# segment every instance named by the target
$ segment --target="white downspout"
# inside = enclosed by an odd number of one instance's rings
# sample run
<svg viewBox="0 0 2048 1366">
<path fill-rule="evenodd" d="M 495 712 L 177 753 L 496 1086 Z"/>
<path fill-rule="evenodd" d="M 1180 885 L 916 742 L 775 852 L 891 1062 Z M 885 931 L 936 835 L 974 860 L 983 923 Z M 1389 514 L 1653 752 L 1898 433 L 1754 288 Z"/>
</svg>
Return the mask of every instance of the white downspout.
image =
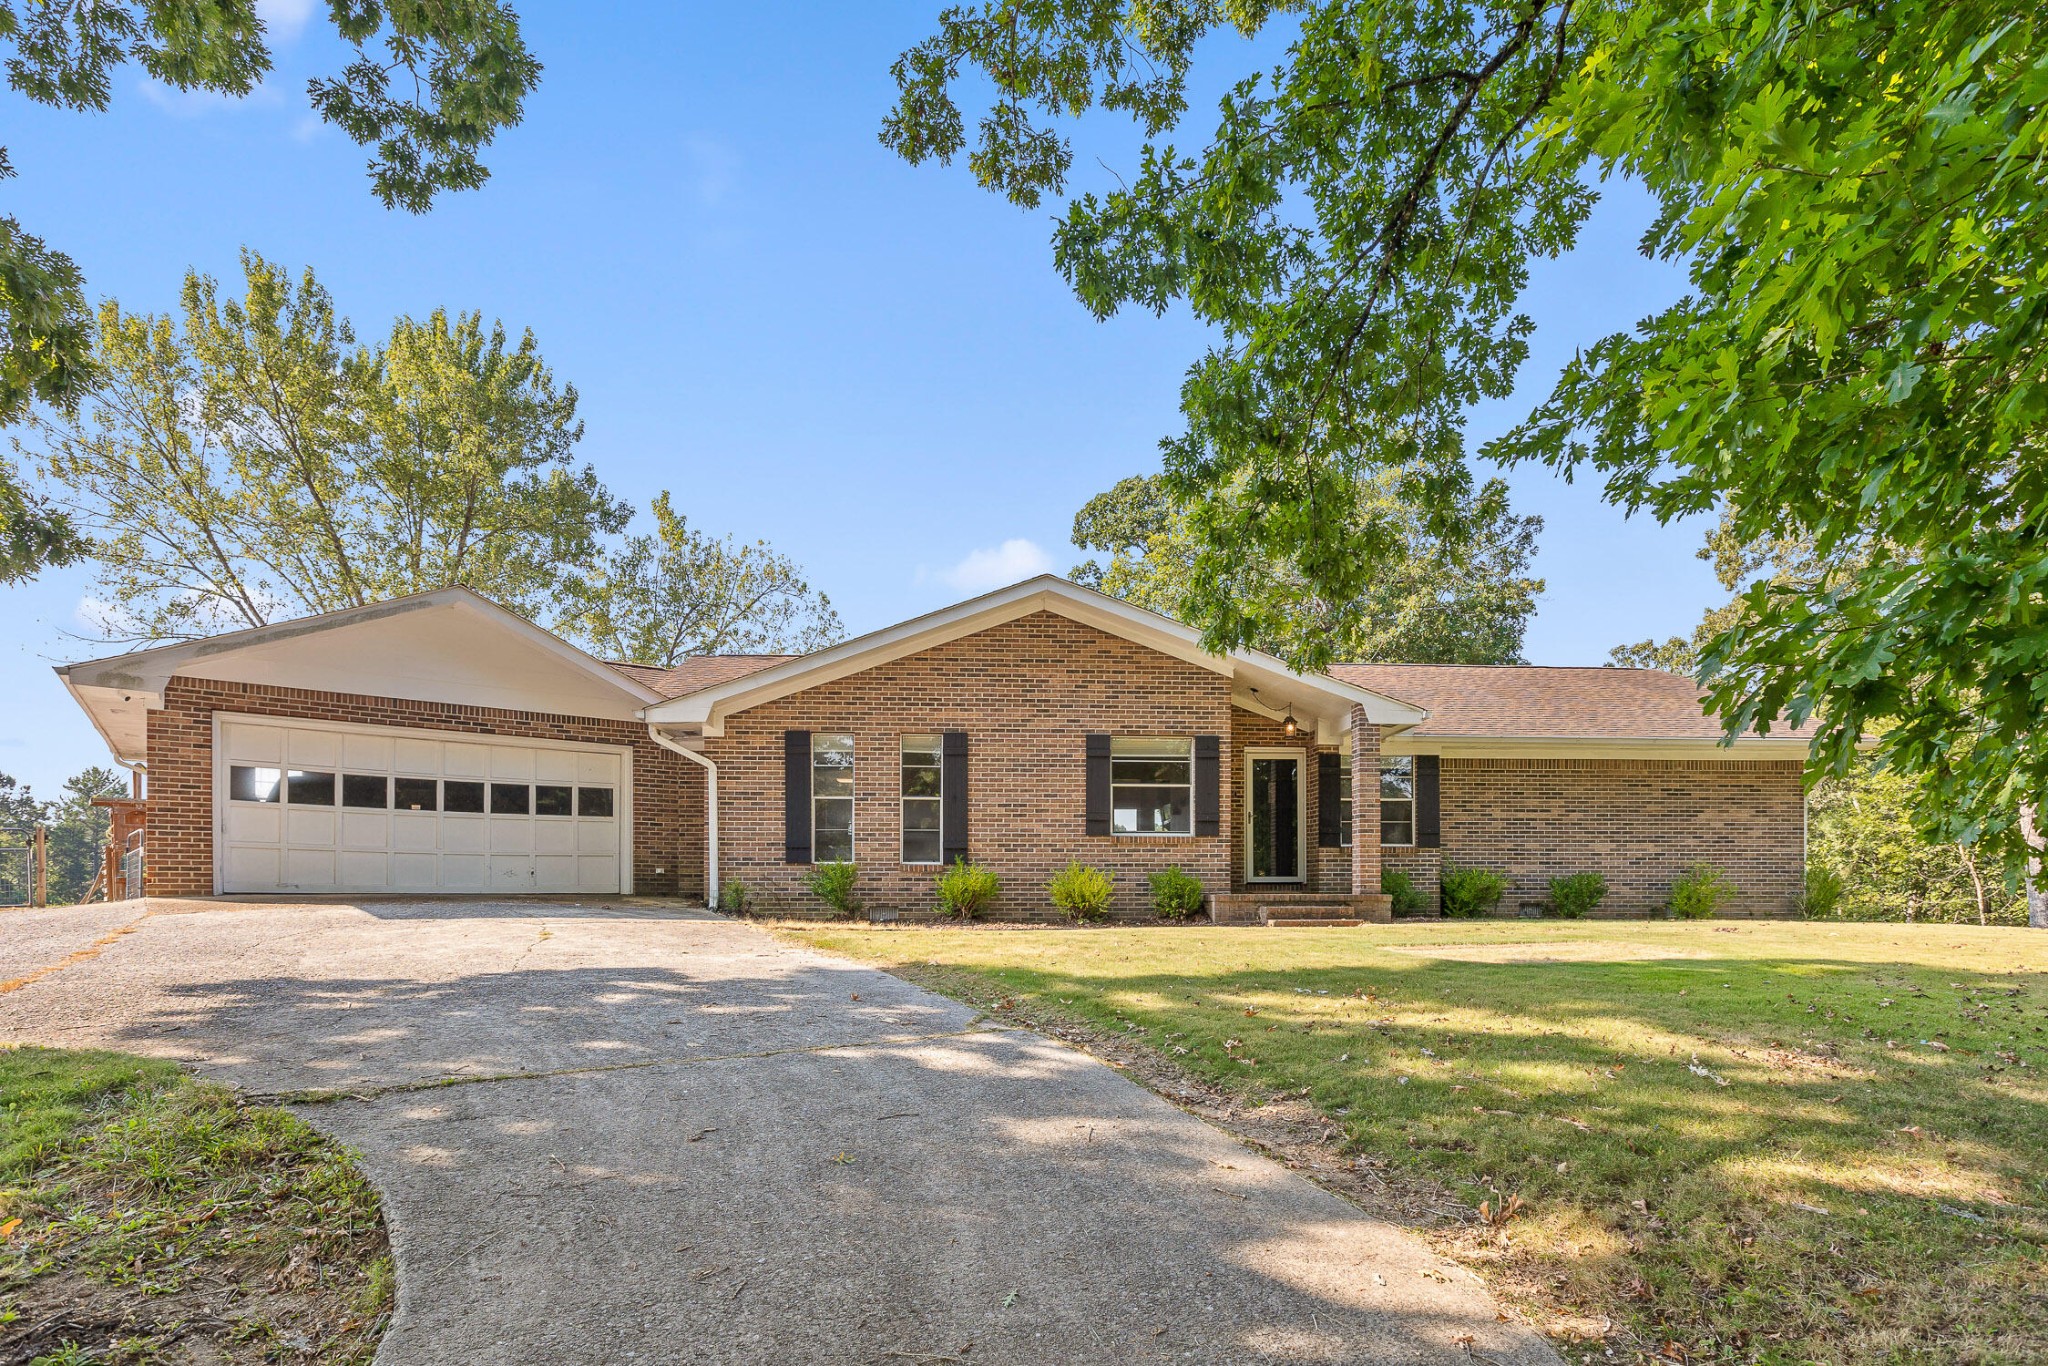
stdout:
<svg viewBox="0 0 2048 1366">
<path fill-rule="evenodd" d="M 706 905 L 715 910 L 719 903 L 718 814 L 718 774 L 716 765 L 705 755 L 687 748 L 664 735 L 653 722 L 647 724 L 648 735 L 659 745 L 701 765 L 706 772 L 707 796 Z"/>
</svg>

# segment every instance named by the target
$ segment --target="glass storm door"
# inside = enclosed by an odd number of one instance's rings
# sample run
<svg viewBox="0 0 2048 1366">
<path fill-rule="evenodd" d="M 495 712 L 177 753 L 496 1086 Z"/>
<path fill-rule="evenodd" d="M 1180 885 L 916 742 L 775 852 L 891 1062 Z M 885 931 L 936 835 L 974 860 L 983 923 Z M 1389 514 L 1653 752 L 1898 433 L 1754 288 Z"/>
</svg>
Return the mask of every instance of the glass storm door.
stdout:
<svg viewBox="0 0 2048 1366">
<path fill-rule="evenodd" d="M 1299 751 L 1266 753 L 1247 751 L 1247 882 L 1302 882 L 1305 851 L 1303 843 L 1305 790 L 1302 780 L 1302 757 Z"/>
</svg>

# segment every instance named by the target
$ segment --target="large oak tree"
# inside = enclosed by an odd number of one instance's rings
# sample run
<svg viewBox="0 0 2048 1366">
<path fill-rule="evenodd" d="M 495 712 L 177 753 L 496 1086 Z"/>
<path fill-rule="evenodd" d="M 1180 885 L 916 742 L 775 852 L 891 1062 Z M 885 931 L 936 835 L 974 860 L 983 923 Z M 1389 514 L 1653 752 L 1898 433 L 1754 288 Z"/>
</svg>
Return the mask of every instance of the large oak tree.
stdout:
<svg viewBox="0 0 2048 1366">
<path fill-rule="evenodd" d="M 1729 505 L 1738 541 L 1799 537 L 1858 568 L 1819 587 L 1760 582 L 1702 658 L 1713 706 L 1736 732 L 1818 713 L 1814 768 L 1845 770 L 1861 735 L 1881 731 L 1880 758 L 1927 787 L 1934 836 L 1973 843 L 2018 870 L 2040 847 L 2022 828 L 2048 770 L 2048 465 L 2041 440 L 2048 411 L 2048 31 L 2035 5 L 1665 0 L 995 0 L 950 8 L 894 69 L 901 92 L 882 137 L 913 162 L 968 153 L 977 180 L 1024 206 L 1068 192 L 1073 153 L 1064 121 L 1098 105 L 1133 116 L 1148 142 L 1119 185 L 1073 196 L 1058 211 L 1053 257 L 1083 303 L 1099 314 L 1184 303 L 1218 338 L 1187 370 L 1183 429 L 1165 442 L 1169 485 L 1196 506 L 1198 619 L 1218 646 L 1258 639 L 1262 606 L 1228 597 L 1228 567 L 1254 558 L 1292 563 L 1324 597 L 1353 596 L 1378 568 L 1353 512 L 1360 487 L 1397 470 L 1404 498 L 1448 521 L 1469 486 L 1462 427 L 1472 402 L 1509 393 L 1532 325 L 1517 307 L 1532 258 L 1570 249 L 1606 178 L 1639 180 L 1661 210 L 1641 249 L 1689 272 L 1687 297 L 1579 354 L 1546 400 L 1487 454 L 1599 477 L 1613 503 L 1666 520 Z M 1185 89 L 1200 41 L 1218 29 L 1283 34 L 1284 56 L 1232 84 L 1211 122 L 1190 127 Z M 1327 651 L 1311 638 L 1297 662 L 1319 664 Z M 971 151 L 963 100 L 979 101 Z"/>
</svg>

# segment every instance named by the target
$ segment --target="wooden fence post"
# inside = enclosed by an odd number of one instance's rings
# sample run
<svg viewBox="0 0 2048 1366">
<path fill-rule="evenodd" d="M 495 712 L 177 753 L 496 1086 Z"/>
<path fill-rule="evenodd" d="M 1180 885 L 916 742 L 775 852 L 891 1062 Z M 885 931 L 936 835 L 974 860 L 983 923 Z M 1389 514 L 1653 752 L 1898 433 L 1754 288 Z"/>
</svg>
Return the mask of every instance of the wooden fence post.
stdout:
<svg viewBox="0 0 2048 1366">
<path fill-rule="evenodd" d="M 40 907 L 48 905 L 47 847 L 47 831 L 43 826 L 37 826 L 33 834 L 31 855 L 34 865 L 34 875 L 32 897 L 32 905 Z"/>
</svg>

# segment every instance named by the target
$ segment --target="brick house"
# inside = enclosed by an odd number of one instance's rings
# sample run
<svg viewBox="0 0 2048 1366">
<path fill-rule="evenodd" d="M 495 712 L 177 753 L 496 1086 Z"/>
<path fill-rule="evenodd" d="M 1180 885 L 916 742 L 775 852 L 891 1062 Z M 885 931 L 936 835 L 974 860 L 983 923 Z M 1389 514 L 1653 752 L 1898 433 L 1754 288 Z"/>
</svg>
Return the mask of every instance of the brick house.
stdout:
<svg viewBox="0 0 2048 1366">
<path fill-rule="evenodd" d="M 1740 889 L 1733 914 L 1785 914 L 1802 888 L 1804 848 L 1801 735 L 1748 736 L 1725 745 L 1688 679 L 1647 669 L 1349 665 L 1305 675 L 1260 652 L 1209 653 L 1183 624 L 1046 575 L 807 656 L 709 656 L 667 670 L 598 660 L 463 588 L 58 669 L 118 760 L 147 774 L 145 886 L 150 895 L 635 893 L 710 898 L 736 880 L 768 911 L 815 907 L 803 884 L 816 862 L 854 859 L 868 905 L 926 911 L 938 868 L 966 856 L 1002 875 L 1001 916 L 1046 915 L 1045 880 L 1074 859 L 1112 872 L 1121 915 L 1146 912 L 1146 874 L 1173 864 L 1201 879 L 1221 920 L 1306 904 L 1382 917 L 1381 870 L 1404 870 L 1432 902 L 1444 860 L 1506 871 L 1505 914 L 1542 900 L 1550 876 L 1592 869 L 1610 880 L 1609 912 L 1649 911 L 1691 863 L 1721 866 Z"/>
</svg>

